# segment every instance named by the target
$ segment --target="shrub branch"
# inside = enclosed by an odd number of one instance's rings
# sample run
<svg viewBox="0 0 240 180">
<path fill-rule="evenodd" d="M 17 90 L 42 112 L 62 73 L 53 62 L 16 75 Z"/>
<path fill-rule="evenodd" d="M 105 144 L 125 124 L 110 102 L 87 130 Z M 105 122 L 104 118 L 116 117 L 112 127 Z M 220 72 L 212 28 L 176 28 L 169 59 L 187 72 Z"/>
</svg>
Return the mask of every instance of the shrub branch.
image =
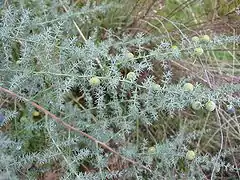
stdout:
<svg viewBox="0 0 240 180">
<path fill-rule="evenodd" d="M 68 130 L 77 132 L 83 136 L 91 140 L 97 144 L 98 144 L 104 149 L 109 151 L 125 160 L 134 165 L 137 165 L 141 167 L 146 170 L 151 172 L 151 169 L 143 165 L 138 162 L 121 155 L 121 154 L 116 151 L 104 143 L 98 140 L 92 136 L 76 128 L 65 122 L 58 117 L 47 110 L 43 107 L 34 102 L 30 101 L 30 100 L 23 97 L 9 90 L 2 87 L 0 87 L 0 92 L 4 92 L 8 94 L 13 97 L 18 98 L 24 101 L 29 103 L 40 111 L 42 111 L 45 115 L 49 116 L 59 124 L 60 124 L 65 128 Z"/>
<path fill-rule="evenodd" d="M 76 22 L 76 21 L 73 20 L 73 23 L 77 30 L 80 35 L 86 44 L 86 42 L 87 40 L 79 27 Z M 100 61 L 97 57 L 96 60 L 96 61 L 100 68 L 103 69 L 103 66 L 102 66 Z M 64 9 L 65 12 L 68 12 L 68 10 L 65 5 L 62 5 Z M 60 2 L 62 3 L 61 0 Z"/>
</svg>

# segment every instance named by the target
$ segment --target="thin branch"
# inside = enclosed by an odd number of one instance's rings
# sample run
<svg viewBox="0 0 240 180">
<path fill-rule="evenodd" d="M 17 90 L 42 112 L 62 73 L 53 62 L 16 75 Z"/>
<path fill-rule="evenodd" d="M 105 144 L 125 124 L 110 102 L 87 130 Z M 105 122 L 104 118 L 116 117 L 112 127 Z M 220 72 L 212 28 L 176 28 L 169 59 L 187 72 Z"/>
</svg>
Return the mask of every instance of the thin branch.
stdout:
<svg viewBox="0 0 240 180">
<path fill-rule="evenodd" d="M 217 109 L 216 113 L 217 117 L 220 127 L 220 134 L 221 138 L 220 141 L 221 141 L 220 145 L 220 149 L 218 153 L 217 158 L 215 160 L 215 164 L 212 166 L 214 166 L 211 174 L 211 180 L 215 179 L 214 178 L 214 174 L 216 170 L 216 165 L 218 162 L 221 156 L 221 154 L 223 149 L 224 137 L 223 132 L 221 127 L 222 125 L 218 111 Z"/>
<path fill-rule="evenodd" d="M 84 41 L 85 43 L 87 41 L 85 37 L 80 29 L 75 21 L 73 20 L 74 25 L 78 31 L 80 35 Z M 68 10 L 65 5 L 62 5 L 66 13 L 67 11 L 68 13 Z M 60 2 L 62 3 L 61 0 Z"/>
<path fill-rule="evenodd" d="M 30 103 L 33 106 L 44 113 L 44 114 L 49 116 L 59 124 L 60 124 L 65 128 L 68 130 L 72 131 L 77 132 L 83 136 L 91 140 L 97 144 L 98 144 L 104 149 L 108 150 L 114 154 L 115 154 L 125 160 L 134 165 L 137 165 L 146 170 L 151 172 L 151 169 L 143 165 L 138 162 L 123 156 L 113 149 L 104 143 L 98 140 L 92 136 L 76 128 L 65 122 L 58 117 L 47 110 L 43 107 L 34 102 L 31 101 L 9 90 L 2 87 L 0 87 L 0 92 L 4 92 L 10 95 L 10 96 L 19 98 L 26 102 Z"/>
</svg>

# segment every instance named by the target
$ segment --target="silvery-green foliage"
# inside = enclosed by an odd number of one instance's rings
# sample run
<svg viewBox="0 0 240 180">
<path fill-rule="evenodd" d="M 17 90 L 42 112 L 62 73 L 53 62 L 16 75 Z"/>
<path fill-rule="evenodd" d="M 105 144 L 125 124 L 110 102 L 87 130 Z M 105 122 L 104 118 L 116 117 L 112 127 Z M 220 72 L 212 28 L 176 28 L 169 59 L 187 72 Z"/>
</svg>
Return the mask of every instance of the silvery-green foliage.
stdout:
<svg viewBox="0 0 240 180">
<path fill-rule="evenodd" d="M 31 113 L 25 114 L 19 119 L 23 134 L 16 137 L 12 145 L 8 139 L 1 138 L 0 145 L 5 147 L 0 149 L 1 153 L 0 163 L 3 173 L 11 172 L 13 174 L 30 164 L 42 165 L 58 160 L 65 171 L 62 179 L 103 179 L 115 177 L 125 179 L 135 178 L 143 179 L 144 175 L 153 179 L 170 178 L 176 178 L 175 170 L 180 160 L 184 159 L 187 148 L 187 136 L 180 135 L 171 140 L 156 145 L 156 155 L 149 155 L 146 151 L 147 147 L 141 144 L 141 151 L 135 143 L 122 143 L 131 141 L 129 135 L 135 131 L 137 120 L 146 125 L 150 125 L 158 120 L 159 112 L 173 112 L 185 109 L 194 101 L 206 102 L 210 99 L 220 103 L 226 95 L 240 91 L 240 85 L 224 85 L 212 90 L 200 84 L 195 87 L 192 93 L 186 92 L 182 89 L 183 81 L 176 84 L 171 83 L 172 71 L 168 69 L 167 60 L 179 61 L 183 58 L 189 56 L 194 57 L 193 50 L 197 46 L 184 38 L 179 50 L 173 52 L 170 48 L 170 43 L 158 37 L 151 37 L 140 33 L 134 38 L 128 35 L 116 37 L 113 32 L 109 31 L 105 40 L 100 41 L 94 36 L 95 30 L 91 31 L 92 36 L 83 41 L 74 25 L 72 19 L 81 27 L 89 23 L 100 14 L 105 13 L 112 5 L 103 5 L 97 6 L 89 4 L 79 9 L 70 8 L 68 12 L 56 11 L 64 5 L 68 6 L 67 2 L 63 4 L 55 1 L 44 1 L 14 2 L 18 8 L 11 6 L 1 11 L 0 32 L 0 68 L 1 86 L 37 103 L 66 122 L 83 131 L 103 142 L 115 141 L 121 144 L 119 150 L 124 156 L 134 159 L 147 166 L 152 168 L 152 173 L 146 172 L 138 166 L 116 172 L 107 170 L 109 156 L 93 142 L 72 132 L 66 130 L 49 117 L 41 116 L 41 121 L 37 123 L 32 120 Z M 24 140 L 34 138 L 33 131 L 41 131 L 42 135 L 46 135 L 46 148 L 40 152 L 32 152 L 28 155 L 24 150 Z M 163 86 L 153 90 L 154 77 L 150 74 L 143 78 L 143 73 L 150 73 L 153 68 L 152 60 L 161 61 L 164 68 Z M 239 36 L 232 37 L 215 37 L 209 44 L 199 44 L 205 51 L 226 43 L 239 43 Z M 197 168 L 201 163 L 202 158 L 198 158 L 189 169 L 189 179 L 199 178 L 203 176 Z M 80 164 L 87 161 L 96 172 L 90 173 L 78 172 Z M 92 87 L 89 83 L 89 79 L 94 76 L 98 76 L 101 82 L 100 86 Z M 9 122 L 12 119 L 18 120 L 15 111 L 3 110 Z M 130 80 L 126 78 L 126 72 L 120 72 L 126 69 L 135 73 L 138 79 Z M 159 44 L 153 49 L 149 50 L 143 47 L 152 42 Z M 126 54 L 130 51 L 131 47 L 135 47 L 134 58 L 129 58 Z M 83 103 L 73 102 L 77 96 L 83 96 Z M 239 99 L 232 99 L 233 104 L 240 105 Z M 35 5 L 35 9 L 29 9 L 31 2 Z M 26 104 L 28 111 L 33 111 L 30 105 Z M 8 178 L 13 179 L 12 175 L 8 174 Z"/>
</svg>

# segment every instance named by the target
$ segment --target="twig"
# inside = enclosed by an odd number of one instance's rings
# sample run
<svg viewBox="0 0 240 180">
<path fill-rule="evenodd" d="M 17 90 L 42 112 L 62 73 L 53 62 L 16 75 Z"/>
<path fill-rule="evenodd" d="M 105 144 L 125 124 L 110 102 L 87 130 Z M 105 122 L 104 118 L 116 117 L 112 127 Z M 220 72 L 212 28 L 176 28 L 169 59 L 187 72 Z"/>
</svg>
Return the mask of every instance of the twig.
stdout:
<svg viewBox="0 0 240 180">
<path fill-rule="evenodd" d="M 19 98 L 26 102 L 30 103 L 33 106 L 44 113 L 49 116 L 59 124 L 60 124 L 67 129 L 71 131 L 73 131 L 77 132 L 83 136 L 86 137 L 91 140 L 97 144 L 98 144 L 104 149 L 108 150 L 113 153 L 125 160 L 134 165 L 138 165 L 142 168 L 146 170 L 151 172 L 151 169 L 141 164 L 140 163 L 128 158 L 123 156 L 113 149 L 104 143 L 98 140 L 92 136 L 70 125 L 62 120 L 58 117 L 47 110 L 41 106 L 36 103 L 29 100 L 9 90 L 2 87 L 0 87 L 0 92 L 4 92 L 10 95 L 10 96 Z"/>
<path fill-rule="evenodd" d="M 215 161 L 214 166 L 213 164 L 213 169 L 211 175 L 211 180 L 215 179 L 214 178 L 214 174 L 216 170 L 216 164 L 218 163 L 217 160 L 218 162 L 221 156 L 221 152 L 222 154 L 224 140 L 223 133 L 221 126 L 222 125 L 218 111 L 216 110 L 217 119 L 218 119 L 220 127 L 220 132 L 221 140 L 220 138 L 221 144 L 220 145 L 220 149 L 218 153 L 217 158 Z"/>
<path fill-rule="evenodd" d="M 85 43 L 87 41 L 85 37 L 80 29 L 75 21 L 73 20 L 74 25 L 78 31 L 80 35 L 84 41 Z M 67 11 L 68 13 L 68 10 L 65 5 L 62 5 L 66 13 Z M 62 3 L 61 0 L 60 2 Z"/>
<path fill-rule="evenodd" d="M 8 4 L 8 0 L 5 0 L 4 2 L 4 6 L 7 6 Z"/>
</svg>

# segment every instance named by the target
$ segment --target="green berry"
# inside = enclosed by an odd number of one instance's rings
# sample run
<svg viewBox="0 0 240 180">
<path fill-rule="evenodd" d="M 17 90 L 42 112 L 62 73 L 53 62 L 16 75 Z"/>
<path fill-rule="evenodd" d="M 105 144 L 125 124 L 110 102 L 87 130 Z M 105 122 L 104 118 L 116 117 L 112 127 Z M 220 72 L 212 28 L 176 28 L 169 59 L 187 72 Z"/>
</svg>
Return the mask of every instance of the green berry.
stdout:
<svg viewBox="0 0 240 180">
<path fill-rule="evenodd" d="M 156 151 L 156 149 L 153 145 L 152 147 L 148 148 L 148 153 L 155 153 Z"/>
<path fill-rule="evenodd" d="M 130 59 L 134 58 L 134 55 L 130 52 L 128 52 L 127 55 L 128 58 Z"/>
<path fill-rule="evenodd" d="M 136 74 L 133 72 L 129 72 L 127 75 L 127 79 L 130 80 L 135 80 L 136 78 Z"/>
<path fill-rule="evenodd" d="M 202 105 L 201 102 L 197 101 L 196 101 L 192 103 L 191 106 L 193 110 L 197 110 L 201 109 Z"/>
<path fill-rule="evenodd" d="M 21 60 L 17 60 L 16 63 L 18 65 L 22 63 L 22 61 Z"/>
<path fill-rule="evenodd" d="M 187 91 L 193 91 L 194 87 L 193 84 L 189 83 L 185 83 L 183 87 L 184 90 Z"/>
<path fill-rule="evenodd" d="M 201 38 L 201 40 L 205 42 L 209 42 L 210 41 L 210 37 L 207 35 L 203 35 Z"/>
<path fill-rule="evenodd" d="M 195 36 L 193 36 L 192 39 L 193 42 L 198 43 L 199 41 L 199 37 Z"/>
<path fill-rule="evenodd" d="M 205 104 L 205 108 L 209 111 L 214 111 L 216 109 L 216 105 L 213 101 L 209 101 Z"/>
<path fill-rule="evenodd" d="M 194 49 L 194 53 L 198 56 L 202 55 L 204 51 L 203 50 L 203 49 L 199 47 Z"/>
<path fill-rule="evenodd" d="M 89 80 L 89 84 L 92 86 L 97 86 L 101 84 L 99 83 L 101 83 L 99 78 L 97 77 L 93 77 Z"/>
<path fill-rule="evenodd" d="M 190 150 L 186 153 L 186 159 L 190 161 L 194 159 L 195 159 L 196 155 L 194 151 Z"/>
<path fill-rule="evenodd" d="M 161 88 L 162 87 L 158 84 L 154 83 L 152 85 L 152 89 L 155 90 L 160 90 Z"/>
<path fill-rule="evenodd" d="M 40 112 L 39 111 L 35 111 L 31 114 L 35 117 L 36 117 L 40 116 Z"/>
<path fill-rule="evenodd" d="M 178 50 L 178 46 L 174 45 L 170 48 L 173 50 Z"/>
</svg>

